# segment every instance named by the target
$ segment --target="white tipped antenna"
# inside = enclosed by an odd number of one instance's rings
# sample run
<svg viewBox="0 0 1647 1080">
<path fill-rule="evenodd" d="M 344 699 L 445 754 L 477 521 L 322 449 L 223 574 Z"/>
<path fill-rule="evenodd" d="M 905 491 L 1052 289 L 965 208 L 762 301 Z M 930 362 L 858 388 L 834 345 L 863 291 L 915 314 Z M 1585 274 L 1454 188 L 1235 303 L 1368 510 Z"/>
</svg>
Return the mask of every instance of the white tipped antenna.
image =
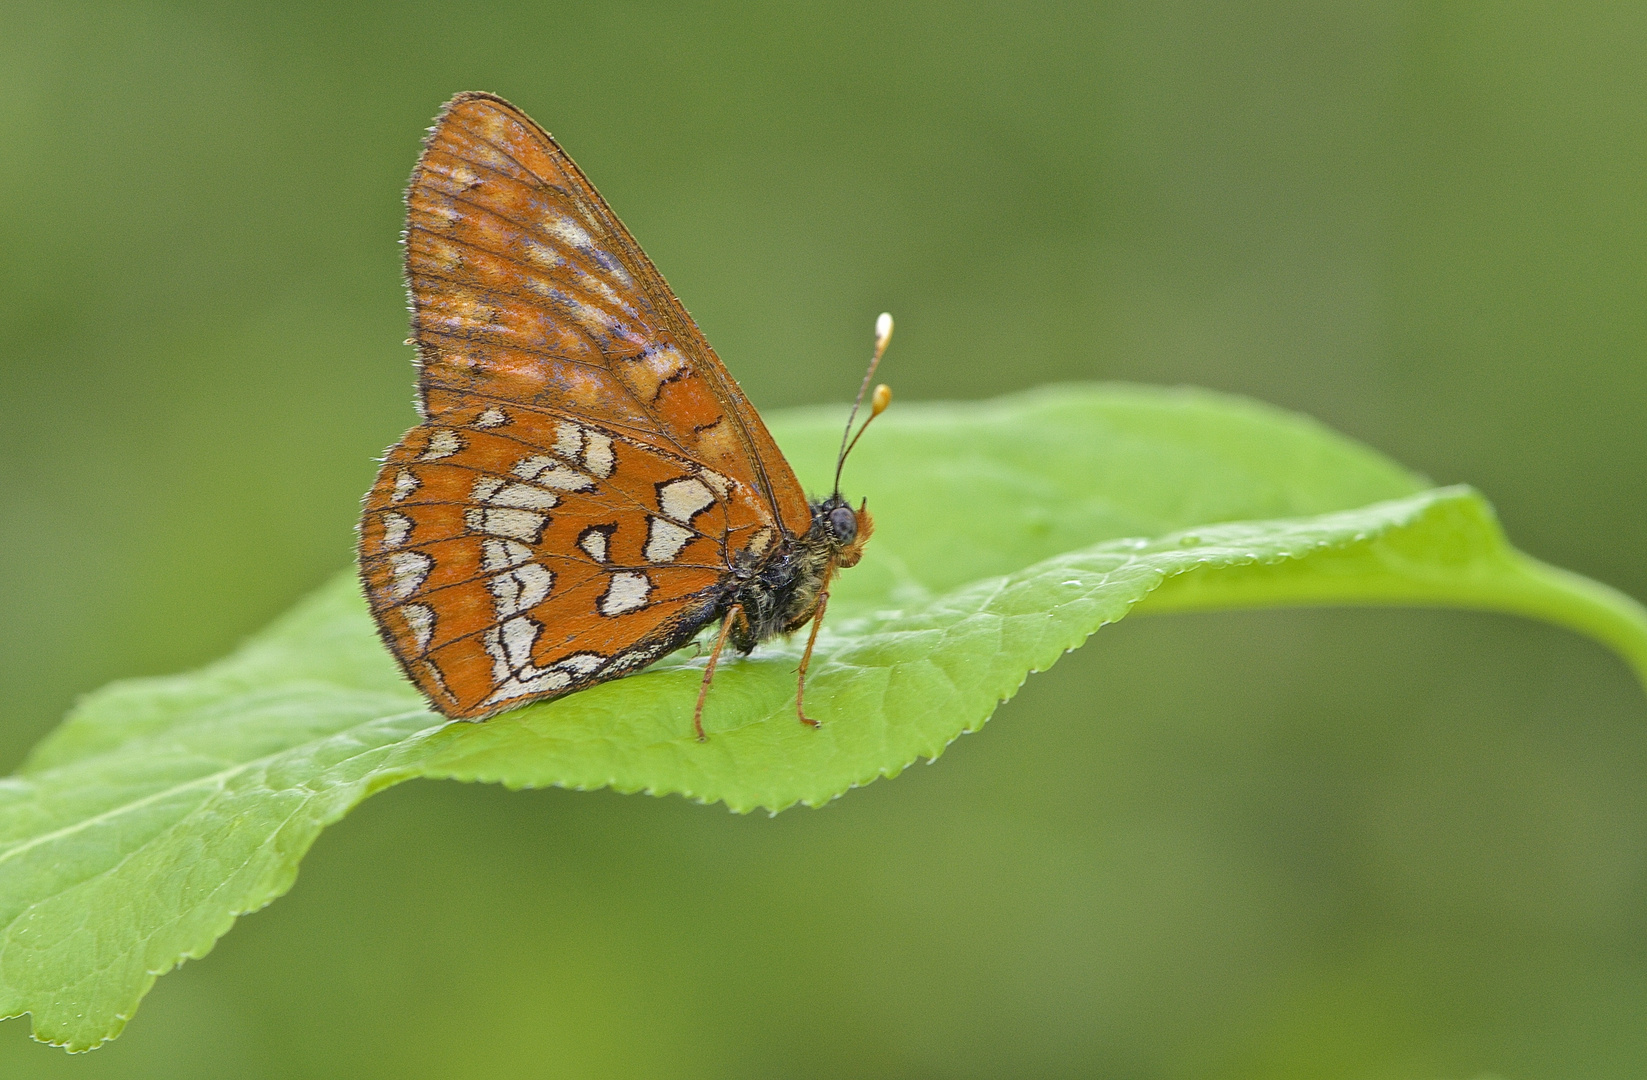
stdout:
<svg viewBox="0 0 1647 1080">
<path fill-rule="evenodd" d="M 852 427 L 866 392 L 887 348 L 894 329 L 894 320 L 890 313 L 882 312 L 876 320 L 874 353 L 859 390 L 843 434 L 841 449 L 838 458 L 835 479 L 835 495 L 839 495 L 839 480 L 847 455 L 869 425 L 890 404 L 892 391 L 889 386 L 882 384 L 876 386 L 872 401 L 872 413 L 858 431 L 856 436 L 852 436 Z"/>
</svg>

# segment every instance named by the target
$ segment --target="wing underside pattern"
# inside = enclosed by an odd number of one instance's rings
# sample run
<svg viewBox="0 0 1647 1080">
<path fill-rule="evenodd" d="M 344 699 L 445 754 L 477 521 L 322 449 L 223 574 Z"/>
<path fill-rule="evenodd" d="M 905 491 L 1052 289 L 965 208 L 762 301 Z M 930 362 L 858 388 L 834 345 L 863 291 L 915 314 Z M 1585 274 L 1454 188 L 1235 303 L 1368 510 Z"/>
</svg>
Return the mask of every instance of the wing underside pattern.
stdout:
<svg viewBox="0 0 1647 1080">
<path fill-rule="evenodd" d="M 808 501 L 763 424 L 651 262 L 564 152 L 524 114 L 489 94 L 463 94 L 448 104 L 432 129 L 407 192 L 406 261 L 423 422 L 391 450 L 365 503 L 360 539 L 361 575 L 382 635 L 416 685 L 448 716 L 477 719 L 533 699 L 562 694 L 636 670 L 682 643 L 719 612 L 737 561 L 758 558 L 810 527 Z"/>
<path fill-rule="evenodd" d="M 507 404 L 473 402 L 444 412 L 447 423 L 417 427 L 391 451 L 368 499 L 361 534 L 361 560 L 369 602 L 397 656 L 421 688 L 449 715 L 479 717 L 536 697 L 558 695 L 637 669 L 678 645 L 714 616 L 724 591 L 730 549 L 769 548 L 777 538 L 753 495 L 715 471 L 581 420 Z"/>
<path fill-rule="evenodd" d="M 804 535 L 811 519 L 804 493 L 763 424 L 667 285 L 609 208 L 550 137 L 515 108 L 487 95 L 464 95 L 454 101 L 437 121 L 408 192 L 407 264 L 425 392 L 439 387 L 569 410 L 596 422 L 623 428 L 751 486 L 791 534 Z"/>
</svg>

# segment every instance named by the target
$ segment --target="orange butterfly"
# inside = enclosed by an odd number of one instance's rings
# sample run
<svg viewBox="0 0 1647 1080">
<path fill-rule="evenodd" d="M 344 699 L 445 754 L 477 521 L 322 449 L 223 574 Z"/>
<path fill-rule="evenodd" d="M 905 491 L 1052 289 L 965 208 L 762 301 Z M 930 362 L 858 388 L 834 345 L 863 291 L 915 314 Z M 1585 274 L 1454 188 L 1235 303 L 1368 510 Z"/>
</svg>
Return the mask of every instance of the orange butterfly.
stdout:
<svg viewBox="0 0 1647 1080">
<path fill-rule="evenodd" d="M 464 92 L 447 104 L 432 129 L 407 191 L 406 263 L 419 365 L 420 423 L 390 450 L 364 505 L 359 544 L 360 572 L 381 635 L 412 681 L 444 716 L 474 720 L 631 673 L 685 644 L 716 618 L 723 622 L 699 691 L 693 726 L 701 741 L 704 698 L 725 643 L 746 654 L 760 641 L 813 624 L 797 683 L 796 714 L 810 726 L 802 704 L 805 674 L 836 571 L 856 564 L 873 526 L 865 505 L 855 510 L 839 494 L 840 465 L 856 440 L 843 438 L 833 495 L 810 503 L 758 415 L 651 262 L 569 157 L 526 115 L 495 95 Z M 891 335 L 891 318 L 883 314 L 859 403 Z M 876 387 L 870 420 L 887 406 L 890 390 Z"/>
</svg>

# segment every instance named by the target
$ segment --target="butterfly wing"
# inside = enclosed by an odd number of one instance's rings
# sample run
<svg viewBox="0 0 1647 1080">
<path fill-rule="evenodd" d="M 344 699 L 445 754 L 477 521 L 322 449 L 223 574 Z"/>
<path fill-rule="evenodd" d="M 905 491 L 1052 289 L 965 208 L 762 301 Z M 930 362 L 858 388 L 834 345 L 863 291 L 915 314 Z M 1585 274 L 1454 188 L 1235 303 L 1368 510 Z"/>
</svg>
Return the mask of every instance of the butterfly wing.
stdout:
<svg viewBox="0 0 1647 1080">
<path fill-rule="evenodd" d="M 431 131 L 407 192 L 406 265 L 420 365 L 421 424 L 392 449 L 365 504 L 359 553 L 368 599 L 385 640 L 417 685 L 449 717 L 479 718 L 533 699 L 562 694 L 635 670 L 683 643 L 715 614 L 738 558 L 764 555 L 787 535 L 805 535 L 812 518 L 803 491 L 758 416 L 639 246 L 563 151 L 523 113 L 490 94 L 461 94 L 448 103 Z"/>
<path fill-rule="evenodd" d="M 741 537 L 763 552 L 778 538 L 755 494 L 712 469 L 578 416 L 486 400 L 461 401 L 436 396 L 438 421 L 414 429 L 390 454 L 367 500 L 361 531 L 361 565 L 369 604 L 390 647 L 419 688 L 449 717 L 477 718 L 539 698 L 561 695 L 636 670 L 681 645 L 716 613 L 730 556 L 728 537 Z"/>
<path fill-rule="evenodd" d="M 812 519 L 804 492 L 756 413 L 671 290 L 612 211 L 550 136 L 519 110 L 492 95 L 468 93 L 450 101 L 434 125 L 409 187 L 406 253 L 425 417 L 436 420 L 449 391 L 565 410 L 698 462 L 757 492 L 786 533 L 804 535 Z"/>
</svg>

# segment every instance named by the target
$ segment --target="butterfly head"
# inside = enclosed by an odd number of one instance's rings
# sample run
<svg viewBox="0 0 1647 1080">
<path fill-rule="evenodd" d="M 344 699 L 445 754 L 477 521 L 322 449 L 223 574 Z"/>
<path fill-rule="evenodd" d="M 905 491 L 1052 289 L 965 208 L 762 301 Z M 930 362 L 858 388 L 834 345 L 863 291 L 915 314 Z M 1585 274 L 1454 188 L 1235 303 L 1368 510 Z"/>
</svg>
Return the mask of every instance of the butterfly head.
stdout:
<svg viewBox="0 0 1647 1080">
<path fill-rule="evenodd" d="M 855 510 L 838 492 L 813 505 L 813 533 L 825 546 L 836 565 L 843 568 L 852 567 L 860 561 L 863 549 L 875 526 L 864 502 Z"/>
</svg>

